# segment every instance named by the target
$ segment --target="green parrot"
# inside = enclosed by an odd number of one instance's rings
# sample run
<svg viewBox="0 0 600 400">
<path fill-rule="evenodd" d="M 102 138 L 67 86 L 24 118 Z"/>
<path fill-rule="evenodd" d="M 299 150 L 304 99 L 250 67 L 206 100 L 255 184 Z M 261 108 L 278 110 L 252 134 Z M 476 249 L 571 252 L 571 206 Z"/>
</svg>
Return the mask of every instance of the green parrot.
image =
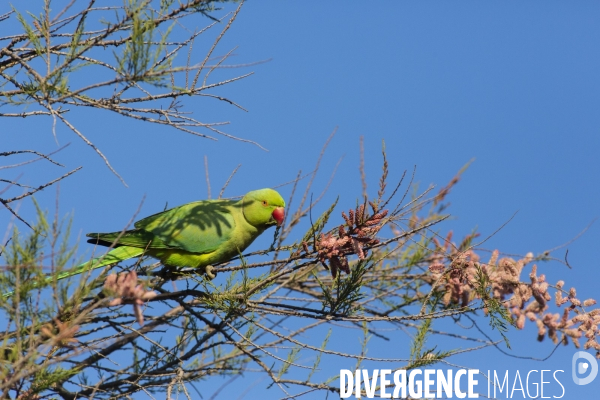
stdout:
<svg viewBox="0 0 600 400">
<path fill-rule="evenodd" d="M 240 254 L 262 233 L 271 226 L 283 224 L 285 202 L 279 193 L 272 189 L 267 188 L 249 192 L 240 200 L 208 200 L 193 202 L 155 214 L 140 220 L 134 224 L 135 229 L 110 233 L 88 233 L 88 242 L 105 246 L 115 246 L 112 250 L 103 256 L 80 265 L 72 270 L 60 273 L 55 279 L 62 279 L 94 269 L 143 255 L 148 255 L 158 259 L 166 266 L 179 267 L 201 268 L 210 278 L 214 278 L 211 265 L 226 261 Z"/>
</svg>

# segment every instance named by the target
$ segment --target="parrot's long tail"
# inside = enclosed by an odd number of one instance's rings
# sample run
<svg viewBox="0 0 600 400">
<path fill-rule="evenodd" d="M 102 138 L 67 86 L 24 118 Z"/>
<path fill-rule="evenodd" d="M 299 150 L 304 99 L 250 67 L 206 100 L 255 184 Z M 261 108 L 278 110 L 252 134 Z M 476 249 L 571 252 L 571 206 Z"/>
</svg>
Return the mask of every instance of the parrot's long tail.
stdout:
<svg viewBox="0 0 600 400">
<path fill-rule="evenodd" d="M 128 259 L 142 255 L 146 249 L 126 246 L 122 246 L 114 249 L 100 258 L 95 258 L 76 267 L 70 270 L 62 271 L 54 277 L 49 275 L 45 280 L 43 286 L 54 281 L 54 279 L 59 280 L 73 276 L 112 264 Z M 12 291 L 1 295 L 5 298 L 11 297 L 15 292 Z"/>
</svg>

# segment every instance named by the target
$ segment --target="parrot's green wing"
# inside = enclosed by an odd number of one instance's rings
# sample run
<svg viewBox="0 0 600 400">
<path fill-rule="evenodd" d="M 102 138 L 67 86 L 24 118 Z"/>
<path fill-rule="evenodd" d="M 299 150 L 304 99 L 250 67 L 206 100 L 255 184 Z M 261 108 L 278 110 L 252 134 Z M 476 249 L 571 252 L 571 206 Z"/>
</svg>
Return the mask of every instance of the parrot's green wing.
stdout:
<svg viewBox="0 0 600 400">
<path fill-rule="evenodd" d="M 92 243 L 101 242 L 107 245 L 112 245 L 113 243 L 124 246 L 129 246 L 142 248 L 165 249 L 171 248 L 164 243 L 161 239 L 152 233 L 144 230 L 137 229 L 123 232 L 99 233 L 90 233 L 85 235 L 93 239 L 87 240 Z"/>
<path fill-rule="evenodd" d="M 142 231 L 151 234 L 154 238 L 148 248 L 159 248 L 164 247 L 174 249 L 178 249 L 197 254 L 209 253 L 214 251 L 231 237 L 235 227 L 235 222 L 233 214 L 240 205 L 236 202 L 223 200 L 208 200 L 191 203 L 147 217 L 135 223 L 136 230 L 130 232 Z M 127 244 L 119 238 L 119 243 Z"/>
</svg>

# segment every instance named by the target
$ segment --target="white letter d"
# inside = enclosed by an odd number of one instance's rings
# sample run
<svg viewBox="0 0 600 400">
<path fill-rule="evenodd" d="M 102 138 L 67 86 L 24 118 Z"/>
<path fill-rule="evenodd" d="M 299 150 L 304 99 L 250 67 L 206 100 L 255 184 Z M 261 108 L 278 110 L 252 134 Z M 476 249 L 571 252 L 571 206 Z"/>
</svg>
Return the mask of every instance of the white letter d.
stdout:
<svg viewBox="0 0 600 400">
<path fill-rule="evenodd" d="M 353 375 L 350 370 L 340 370 L 340 398 L 348 398 L 352 395 L 353 383 Z M 346 378 L 349 381 L 346 384 Z"/>
</svg>

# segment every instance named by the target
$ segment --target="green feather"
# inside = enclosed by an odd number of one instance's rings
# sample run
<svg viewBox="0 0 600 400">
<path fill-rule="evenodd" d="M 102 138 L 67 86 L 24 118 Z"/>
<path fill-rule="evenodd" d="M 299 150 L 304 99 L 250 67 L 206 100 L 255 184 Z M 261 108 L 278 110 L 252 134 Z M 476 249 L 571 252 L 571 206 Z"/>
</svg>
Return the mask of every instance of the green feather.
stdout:
<svg viewBox="0 0 600 400">
<path fill-rule="evenodd" d="M 102 257 L 93 259 L 80 265 L 73 269 L 59 272 L 55 277 L 50 276 L 45 278 L 43 286 L 50 284 L 55 280 L 59 280 L 63 279 L 99 268 L 125 260 L 142 255 L 145 249 L 125 246 L 121 246 L 112 250 Z M 5 298 L 12 296 L 14 292 L 9 292 L 2 295 Z M 34 284 L 34 288 L 39 285 Z"/>
<path fill-rule="evenodd" d="M 111 246 L 113 243 L 121 245 L 144 248 L 150 247 L 153 248 L 170 248 L 162 240 L 152 233 L 142 230 L 130 230 L 132 231 L 105 233 L 90 233 L 85 235 L 93 239 L 88 240 L 89 242 L 94 243 Z"/>
<path fill-rule="evenodd" d="M 238 211 L 239 207 L 238 202 L 220 200 L 192 202 L 191 203 L 147 217 L 135 223 L 136 228 L 154 235 L 169 248 L 178 249 L 197 254 L 203 254 L 213 252 L 230 238 L 236 225 L 232 212 Z M 151 243 L 150 248 L 156 248 Z"/>
<path fill-rule="evenodd" d="M 143 248 L 124 246 L 120 246 L 110 251 L 102 257 L 96 258 L 90 261 L 80 265 L 73 270 L 60 272 L 56 279 L 58 280 L 94 269 L 100 268 L 108 265 L 113 264 L 135 257 L 142 255 L 144 252 Z"/>
</svg>

